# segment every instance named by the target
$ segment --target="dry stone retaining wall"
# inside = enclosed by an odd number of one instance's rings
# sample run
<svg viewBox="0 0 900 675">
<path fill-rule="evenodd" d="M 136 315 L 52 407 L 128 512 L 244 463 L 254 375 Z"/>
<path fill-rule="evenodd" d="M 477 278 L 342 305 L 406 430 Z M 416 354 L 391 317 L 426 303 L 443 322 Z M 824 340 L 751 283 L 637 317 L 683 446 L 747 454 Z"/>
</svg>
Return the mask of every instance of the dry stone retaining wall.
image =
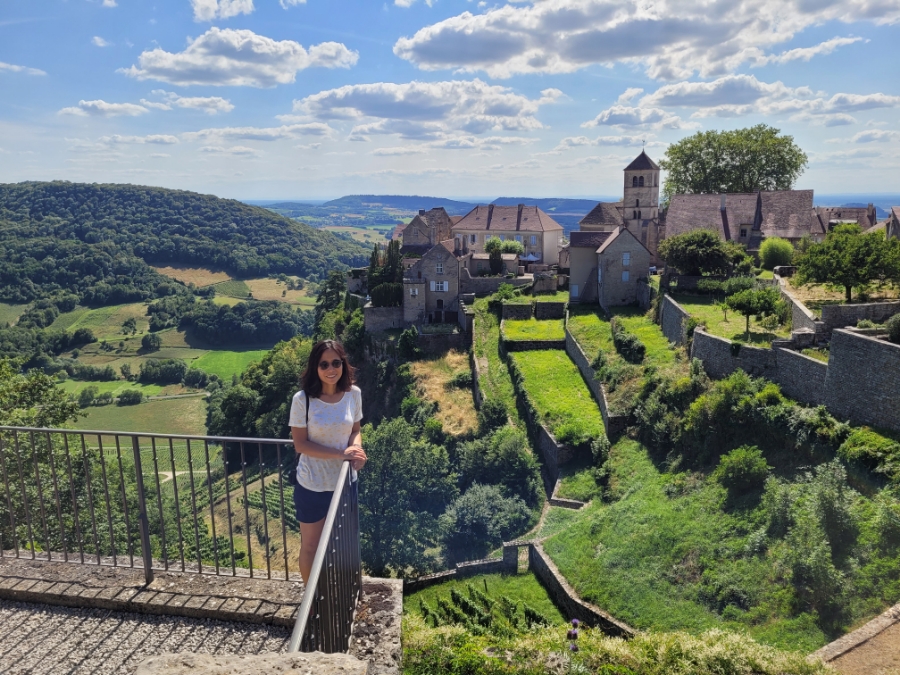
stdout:
<svg viewBox="0 0 900 675">
<path fill-rule="evenodd" d="M 822 310 L 822 316 L 821 320 L 827 334 L 831 334 L 834 329 L 854 326 L 861 320 L 870 320 L 876 323 L 882 323 L 895 314 L 900 313 L 900 302 L 879 302 L 877 303 L 823 305 Z"/>
<path fill-rule="evenodd" d="M 833 332 L 830 347 L 831 351 L 827 374 L 825 404 L 832 413 L 839 418 L 894 430 L 900 432 L 900 345 L 838 328 Z"/>
<path fill-rule="evenodd" d="M 608 408 L 608 403 L 603 385 L 597 377 L 595 370 L 591 367 L 590 362 L 578 343 L 568 330 L 566 325 L 565 332 L 565 348 L 568 355 L 578 368 L 586 384 L 594 397 L 600 409 L 607 435 L 611 437 L 624 431 L 627 426 L 628 418 L 620 415 L 611 415 Z"/>
<path fill-rule="evenodd" d="M 365 327 L 368 332 L 379 332 L 391 329 L 403 328 L 404 324 L 403 307 L 391 308 L 365 306 L 364 311 L 364 321 Z"/>
<path fill-rule="evenodd" d="M 472 277 L 468 269 L 462 268 L 460 271 L 459 283 L 460 281 L 460 293 L 473 293 L 480 296 L 489 295 L 494 293 L 498 290 L 500 285 L 505 283 L 517 287 L 530 286 L 533 282 L 533 278 L 530 276 L 508 278 L 504 277 Z"/>
<path fill-rule="evenodd" d="M 700 359 L 703 363 L 704 369 L 709 376 L 716 379 L 724 378 L 740 368 L 752 376 L 778 381 L 778 364 L 775 352 L 770 349 L 762 349 L 739 343 L 733 343 L 727 339 L 710 335 L 698 326 L 693 335 L 691 357 Z"/>
<path fill-rule="evenodd" d="M 542 302 L 538 299 L 535 303 L 535 316 L 538 320 L 555 319 L 564 319 L 566 315 L 567 302 Z"/>
<path fill-rule="evenodd" d="M 788 349 L 775 349 L 778 369 L 776 382 L 781 386 L 783 392 L 791 398 L 808 405 L 821 405 L 825 403 L 826 397 L 826 381 L 829 369 L 827 363 Z"/>
<path fill-rule="evenodd" d="M 667 294 L 662 297 L 659 313 L 659 323 L 662 331 L 666 338 L 677 345 L 683 344 L 686 340 L 686 324 L 690 316 L 687 311 L 683 308 Z"/>
<path fill-rule="evenodd" d="M 534 312 L 533 303 L 518 303 L 504 302 L 502 305 L 501 319 L 526 320 L 532 318 Z"/>
</svg>

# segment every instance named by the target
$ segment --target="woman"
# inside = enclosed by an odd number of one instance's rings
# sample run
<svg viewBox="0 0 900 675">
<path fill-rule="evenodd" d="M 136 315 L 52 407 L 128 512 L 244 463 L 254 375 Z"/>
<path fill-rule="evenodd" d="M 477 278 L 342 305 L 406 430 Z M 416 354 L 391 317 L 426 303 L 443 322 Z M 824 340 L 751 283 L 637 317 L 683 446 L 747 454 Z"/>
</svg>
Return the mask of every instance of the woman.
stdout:
<svg viewBox="0 0 900 675">
<path fill-rule="evenodd" d="M 353 384 L 353 370 L 349 363 L 343 346 L 335 340 L 323 340 L 313 346 L 306 368 L 301 377 L 301 389 L 293 398 L 289 420 L 295 450 L 298 454 L 297 479 L 298 484 L 294 489 L 294 501 L 302 537 L 299 565 L 304 581 L 308 580 L 331 499 L 336 486 L 343 461 L 350 460 L 352 469 L 360 470 L 368 459 L 362 447 L 360 427 L 362 417 L 361 390 Z"/>
</svg>

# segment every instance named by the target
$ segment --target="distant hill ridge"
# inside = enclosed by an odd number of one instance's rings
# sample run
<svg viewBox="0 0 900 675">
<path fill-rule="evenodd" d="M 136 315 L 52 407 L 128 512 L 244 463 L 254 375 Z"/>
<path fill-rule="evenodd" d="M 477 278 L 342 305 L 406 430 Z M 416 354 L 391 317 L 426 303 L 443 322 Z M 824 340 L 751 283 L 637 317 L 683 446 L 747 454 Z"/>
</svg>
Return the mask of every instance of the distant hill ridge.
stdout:
<svg viewBox="0 0 900 675">
<path fill-rule="evenodd" d="M 147 186 L 58 182 L 27 182 L 15 184 L 0 184 L 0 301 L 25 302 L 63 292 L 78 294 L 80 301 L 92 304 L 132 302 L 156 296 L 156 286 L 172 281 L 155 273 L 148 265 L 176 263 L 221 268 L 240 278 L 280 273 L 324 277 L 331 269 L 367 263 L 369 250 L 366 246 L 273 213 L 267 209 L 209 195 Z"/>
</svg>

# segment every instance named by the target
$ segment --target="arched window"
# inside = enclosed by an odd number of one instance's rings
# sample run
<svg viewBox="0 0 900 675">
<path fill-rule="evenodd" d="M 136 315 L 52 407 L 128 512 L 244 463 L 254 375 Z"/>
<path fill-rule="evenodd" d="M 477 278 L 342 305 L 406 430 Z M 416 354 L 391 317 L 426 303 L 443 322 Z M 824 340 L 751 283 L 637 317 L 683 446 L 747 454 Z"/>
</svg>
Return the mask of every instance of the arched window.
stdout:
<svg viewBox="0 0 900 675">
<path fill-rule="evenodd" d="M 640 206 L 639 199 L 636 199 L 635 207 L 639 207 Z"/>
<path fill-rule="evenodd" d="M 633 219 L 637 219 L 638 217 L 637 210 L 633 211 Z"/>
<path fill-rule="evenodd" d="M 632 187 L 637 187 L 638 185 L 638 178 L 635 176 L 632 181 Z"/>
<path fill-rule="evenodd" d="M 638 184 L 639 187 L 644 187 L 644 178 L 642 175 L 639 179 Z"/>
<path fill-rule="evenodd" d="M 641 219 L 641 213 L 640 209 L 637 213 L 638 220 L 639 219 Z"/>
</svg>

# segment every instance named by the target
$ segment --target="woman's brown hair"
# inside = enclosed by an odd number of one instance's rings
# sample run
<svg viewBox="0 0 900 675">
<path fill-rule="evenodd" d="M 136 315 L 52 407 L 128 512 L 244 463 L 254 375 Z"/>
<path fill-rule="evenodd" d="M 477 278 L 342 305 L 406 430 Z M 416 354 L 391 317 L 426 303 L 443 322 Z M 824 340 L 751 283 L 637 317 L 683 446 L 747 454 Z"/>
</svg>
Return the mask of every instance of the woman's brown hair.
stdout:
<svg viewBox="0 0 900 675">
<path fill-rule="evenodd" d="M 333 340 L 321 340 L 312 347 L 306 368 L 301 375 L 301 385 L 308 398 L 318 398 L 322 392 L 322 384 L 319 374 L 319 364 L 325 351 L 330 349 L 337 353 L 343 364 L 341 376 L 336 385 L 338 391 L 346 392 L 350 390 L 353 384 L 354 369 L 350 364 L 345 350 L 340 342 Z"/>
</svg>

